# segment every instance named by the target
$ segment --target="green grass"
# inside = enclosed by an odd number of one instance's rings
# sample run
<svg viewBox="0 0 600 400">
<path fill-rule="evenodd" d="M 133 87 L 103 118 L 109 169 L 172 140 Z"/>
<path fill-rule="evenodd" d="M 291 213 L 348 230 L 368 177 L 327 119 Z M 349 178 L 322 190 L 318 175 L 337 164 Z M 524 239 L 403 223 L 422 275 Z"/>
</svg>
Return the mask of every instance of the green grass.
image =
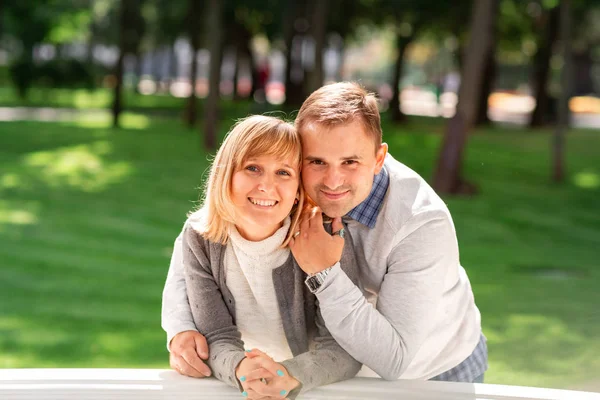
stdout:
<svg viewBox="0 0 600 400">
<path fill-rule="evenodd" d="M 13 122 L 0 124 L 0 367 L 168 367 L 164 335 L 160 327 L 161 294 L 173 241 L 198 196 L 197 188 L 209 165 L 197 131 L 184 130 L 179 121 L 127 114 L 121 131 L 110 129 L 108 119 L 84 120 L 71 123 Z M 490 369 L 485 377 L 488 383 L 578 388 L 597 382 L 600 365 L 600 262 L 597 254 L 600 247 L 600 134 L 592 131 L 572 131 L 567 140 L 568 179 L 562 186 L 549 183 L 549 133 L 489 128 L 470 137 L 465 168 L 466 176 L 480 186 L 481 194 L 473 198 L 447 198 L 459 236 L 462 263 L 468 271 L 480 310 L 490 352 Z M 437 121 L 416 119 L 406 128 L 385 127 L 385 139 L 394 155 L 426 177 L 430 177 L 443 126 Z M 564 272 L 539 274 L 556 268 Z"/>
</svg>

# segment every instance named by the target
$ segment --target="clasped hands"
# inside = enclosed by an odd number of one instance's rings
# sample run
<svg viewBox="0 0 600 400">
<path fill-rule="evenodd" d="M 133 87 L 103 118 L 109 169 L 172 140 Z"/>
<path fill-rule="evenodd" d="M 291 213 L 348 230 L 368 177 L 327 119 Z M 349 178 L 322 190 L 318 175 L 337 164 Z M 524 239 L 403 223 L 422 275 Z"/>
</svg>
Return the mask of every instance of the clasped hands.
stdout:
<svg viewBox="0 0 600 400">
<path fill-rule="evenodd" d="M 243 389 L 242 395 L 252 400 L 261 399 L 281 399 L 285 397 L 300 384 L 298 380 L 291 376 L 283 365 L 276 362 L 265 353 L 257 349 L 246 350 L 246 356 L 240 363 L 236 369 L 236 376 Z"/>
</svg>

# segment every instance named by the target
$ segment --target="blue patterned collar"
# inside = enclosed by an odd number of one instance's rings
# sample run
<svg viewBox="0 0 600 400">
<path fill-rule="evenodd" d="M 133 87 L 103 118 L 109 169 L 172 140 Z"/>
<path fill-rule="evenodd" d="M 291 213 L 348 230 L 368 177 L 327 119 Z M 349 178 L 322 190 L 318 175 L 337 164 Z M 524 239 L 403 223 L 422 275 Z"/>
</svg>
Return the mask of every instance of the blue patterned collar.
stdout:
<svg viewBox="0 0 600 400">
<path fill-rule="evenodd" d="M 381 169 L 380 173 L 374 176 L 372 189 L 368 197 L 362 202 L 345 215 L 370 228 L 374 228 L 379 213 L 386 193 L 389 185 L 389 176 L 385 167 L 385 166 Z"/>
</svg>

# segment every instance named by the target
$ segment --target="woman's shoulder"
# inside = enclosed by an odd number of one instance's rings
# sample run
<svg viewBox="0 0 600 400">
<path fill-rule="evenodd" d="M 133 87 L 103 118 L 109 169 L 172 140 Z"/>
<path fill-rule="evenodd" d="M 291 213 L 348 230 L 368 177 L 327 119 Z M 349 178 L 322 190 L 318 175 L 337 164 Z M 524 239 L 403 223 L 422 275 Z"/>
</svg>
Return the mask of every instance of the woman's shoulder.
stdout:
<svg viewBox="0 0 600 400">
<path fill-rule="evenodd" d="M 185 223 L 185 230 L 191 229 L 201 235 L 207 231 L 207 214 L 205 208 L 201 208 L 189 214 L 187 219 Z"/>
</svg>

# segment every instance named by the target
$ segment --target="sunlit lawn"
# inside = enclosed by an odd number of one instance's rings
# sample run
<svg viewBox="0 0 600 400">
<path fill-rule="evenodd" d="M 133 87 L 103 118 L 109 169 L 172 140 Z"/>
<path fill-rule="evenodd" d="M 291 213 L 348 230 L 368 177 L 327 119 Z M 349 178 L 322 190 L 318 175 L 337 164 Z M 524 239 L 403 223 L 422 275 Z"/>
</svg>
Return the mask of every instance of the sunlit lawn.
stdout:
<svg viewBox="0 0 600 400">
<path fill-rule="evenodd" d="M 108 120 L 90 120 L 71 123 L 13 122 L 0 124 L 0 367 L 168 367 L 165 340 L 160 324 L 160 301 L 172 244 L 188 212 L 194 205 L 208 162 L 197 131 L 185 130 L 178 121 L 126 114 L 124 130 L 112 130 Z M 481 194 L 473 198 L 447 198 L 458 231 L 462 261 L 471 278 L 489 342 L 491 368 L 485 378 L 490 383 L 579 388 L 594 382 L 600 370 L 600 160 L 600 134 L 592 131 L 573 131 L 567 142 L 568 178 L 562 186 L 549 183 L 549 136 L 545 133 L 495 129 L 480 132 L 470 138 L 465 174 L 480 185 Z M 385 136 L 392 153 L 428 178 L 431 174 L 442 126 L 434 121 L 416 120 L 408 128 L 385 127 Z"/>
</svg>

